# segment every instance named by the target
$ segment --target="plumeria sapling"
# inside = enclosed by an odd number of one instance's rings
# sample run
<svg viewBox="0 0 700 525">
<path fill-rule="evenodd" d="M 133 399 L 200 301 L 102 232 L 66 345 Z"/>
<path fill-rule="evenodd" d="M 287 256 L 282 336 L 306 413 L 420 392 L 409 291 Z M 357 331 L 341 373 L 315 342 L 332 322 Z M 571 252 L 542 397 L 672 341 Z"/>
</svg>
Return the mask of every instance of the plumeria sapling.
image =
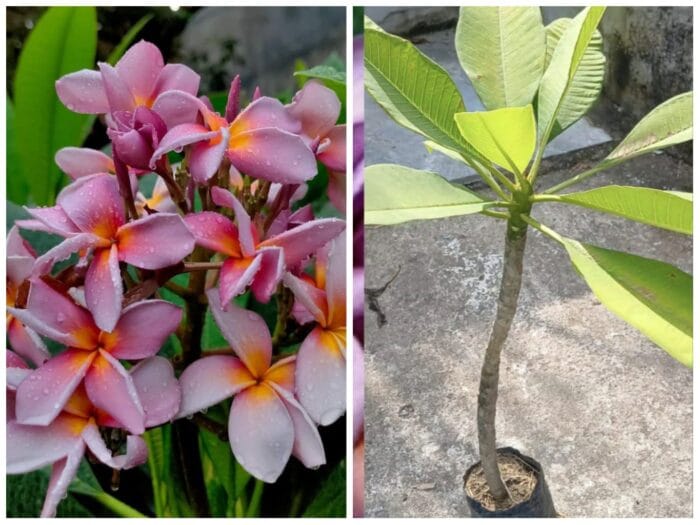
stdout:
<svg viewBox="0 0 700 525">
<path fill-rule="evenodd" d="M 154 485 L 181 484 L 171 491 L 197 516 L 209 516 L 213 510 L 200 443 L 219 423 L 199 411 L 233 397 L 227 430 L 215 432 L 217 438 L 228 439 L 232 453 L 215 461 L 237 463 L 258 479 L 272 483 L 280 477 L 292 455 L 308 468 L 324 466 L 327 455 L 316 424 L 329 424 L 344 413 L 345 296 L 343 219 L 328 217 L 316 219 L 306 192 L 318 170 L 317 160 L 344 174 L 345 127 L 336 123 L 342 107 L 334 92 L 317 82 L 305 87 L 288 106 L 256 90 L 246 108 L 241 103 L 243 89 L 239 77 L 233 80 L 223 117 L 198 92 L 200 77 L 185 65 L 165 64 L 156 46 L 142 41 L 132 47 L 114 67 L 99 63 L 99 71 L 84 70 L 61 77 L 55 85 L 60 99 L 72 111 L 102 115 L 112 154 L 79 146 L 60 149 L 54 160 L 72 181 L 58 193 L 54 207 L 25 207 L 31 218 L 17 221 L 8 236 L 8 417 L 8 473 L 18 473 L 54 465 L 42 515 L 53 515 L 86 452 L 114 470 L 129 468 L 146 461 L 147 448 L 140 435 L 158 425 L 173 444 L 155 452 L 156 458 L 168 457 L 178 475 L 162 480 L 152 471 Z M 295 319 L 286 274 L 299 276 L 308 265 L 316 268 L 314 284 L 325 298 L 322 316 Z M 63 237 L 59 244 L 38 254 L 20 235 L 18 228 Z M 298 382 L 332 394 L 328 409 L 303 400 Z M 314 356 L 327 332 L 336 345 L 331 366 Z M 212 332 L 221 333 L 231 348 L 202 351 Z M 112 450 L 100 437 L 114 431 L 127 441 Z M 308 367 L 321 363 L 322 373 L 309 380 Z M 334 202 L 344 202 L 344 189 L 336 185 Z M 253 309 L 264 305 L 269 326 Z M 216 321 L 208 326 L 207 311 Z"/>
</svg>

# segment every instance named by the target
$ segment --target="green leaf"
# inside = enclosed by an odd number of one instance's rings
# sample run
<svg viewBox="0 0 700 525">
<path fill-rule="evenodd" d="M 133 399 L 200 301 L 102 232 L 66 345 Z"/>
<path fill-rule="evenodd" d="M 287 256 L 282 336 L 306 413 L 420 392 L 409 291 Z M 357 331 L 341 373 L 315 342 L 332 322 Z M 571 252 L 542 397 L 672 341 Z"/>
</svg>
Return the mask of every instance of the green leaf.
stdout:
<svg viewBox="0 0 700 525">
<path fill-rule="evenodd" d="M 463 137 L 471 146 L 489 160 L 514 173 L 522 174 L 527 167 L 536 147 L 536 124 L 532 106 L 528 105 L 523 107 L 514 107 L 504 108 L 483 112 L 468 112 L 455 114 L 454 118 Z"/>
<path fill-rule="evenodd" d="M 345 517 L 346 513 L 346 468 L 345 461 L 341 461 L 333 470 L 328 477 L 323 483 L 319 491 L 303 513 L 303 517 Z"/>
<path fill-rule="evenodd" d="M 550 140 L 559 134 L 586 114 L 598 97 L 601 91 L 604 79 L 606 58 L 603 52 L 603 40 L 597 29 L 593 34 L 571 83 L 564 96 L 550 136 Z M 547 67 L 562 36 L 572 23 L 572 19 L 562 18 L 554 21 L 546 27 L 546 42 L 547 46 L 545 65 Z"/>
<path fill-rule="evenodd" d="M 685 366 L 692 367 L 692 276 L 667 263 L 630 254 L 589 245 L 560 236 L 559 241 L 564 245 L 574 266 L 603 305 L 619 317 L 637 329 Z"/>
<path fill-rule="evenodd" d="M 461 7 L 455 37 L 455 46 L 459 60 L 486 109 L 495 109 L 505 107 L 524 106 L 532 102 L 544 70 L 545 46 L 545 32 L 539 7 Z"/>
<path fill-rule="evenodd" d="M 153 12 L 145 15 L 136 22 L 122 38 L 115 48 L 112 51 L 106 61 L 111 65 L 115 65 L 117 61 L 121 58 L 135 38 L 149 21 L 154 17 Z"/>
<path fill-rule="evenodd" d="M 547 200 L 569 203 L 624 217 L 632 220 L 688 235 L 692 235 L 693 201 L 692 193 L 665 191 L 642 187 L 614 186 L 599 187 L 592 190 L 558 196 L 548 196 Z"/>
<path fill-rule="evenodd" d="M 242 494 L 247 484 L 247 480 L 238 487 L 236 483 L 236 463 L 229 443 L 222 440 L 211 432 L 200 430 L 199 436 L 205 482 L 213 515 L 216 516 L 235 517 L 235 502 Z M 225 424 L 226 415 L 217 405 L 207 412 L 209 417 Z M 221 495 L 223 490 L 223 497 L 216 498 L 217 494 Z M 221 417 L 216 417 L 220 412 Z"/>
<path fill-rule="evenodd" d="M 541 81 L 538 94 L 538 137 L 541 141 L 548 142 L 551 138 L 552 131 L 556 126 L 559 113 L 562 109 L 567 95 L 572 89 L 576 75 L 580 67 L 586 51 L 592 39 L 597 26 L 605 11 L 605 7 L 590 7 L 585 9 L 571 21 L 568 28 L 563 32 Z"/>
<path fill-rule="evenodd" d="M 454 113 L 464 112 L 465 108 L 461 95 L 452 79 L 443 68 L 423 54 L 409 41 L 373 28 L 373 23 L 366 23 L 364 41 L 365 87 L 378 104 L 399 124 L 445 147 L 460 152 L 468 148 L 458 130 L 453 118 Z"/>
<path fill-rule="evenodd" d="M 391 164 L 379 164 L 365 168 L 365 224 L 389 225 L 414 220 L 440 218 L 481 212 L 491 204 L 465 188 L 451 183 L 434 173 Z"/>
<path fill-rule="evenodd" d="M 693 139 L 693 92 L 687 92 L 671 98 L 655 108 L 640 121 L 625 138 L 601 163 L 608 166 L 617 164 L 643 154 L 685 142 Z"/>
<path fill-rule="evenodd" d="M 8 518 L 36 518 L 40 515 L 49 482 L 50 467 L 18 475 L 8 475 L 6 479 L 6 513 Z M 85 508 L 75 497 L 69 494 L 66 499 L 60 502 L 57 509 L 57 517 L 93 517 L 92 513 Z"/>
<path fill-rule="evenodd" d="M 94 7 L 51 7 L 44 14 L 28 37 L 19 59 L 14 85 L 15 107 L 15 126 L 17 150 L 22 166 L 22 172 L 28 183 L 32 200 L 37 204 L 51 204 L 62 176 L 54 161 L 55 152 L 62 147 L 79 145 L 83 139 L 86 126 L 91 117 L 70 112 L 58 99 L 54 85 L 56 80 L 65 74 L 94 66 L 97 35 L 96 11 Z"/>
<path fill-rule="evenodd" d="M 12 102 L 8 96 L 6 100 L 6 140 L 7 154 L 6 158 L 7 174 L 7 186 L 8 198 L 15 202 L 22 203 L 26 203 L 29 190 L 21 169 L 21 163 L 17 151 L 15 132 L 15 113 Z"/>
</svg>

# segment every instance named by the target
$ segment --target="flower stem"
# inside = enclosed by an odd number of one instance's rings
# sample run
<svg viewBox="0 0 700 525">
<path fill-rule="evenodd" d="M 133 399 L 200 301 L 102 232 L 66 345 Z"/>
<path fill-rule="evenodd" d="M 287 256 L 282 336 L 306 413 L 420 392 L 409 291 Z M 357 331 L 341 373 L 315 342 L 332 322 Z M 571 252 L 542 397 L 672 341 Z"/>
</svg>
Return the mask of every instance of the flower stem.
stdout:
<svg viewBox="0 0 700 525">
<path fill-rule="evenodd" d="M 107 493 L 101 491 L 90 495 L 94 499 L 113 512 L 119 517 L 138 518 L 144 518 L 148 517 L 137 510 Z"/>
</svg>

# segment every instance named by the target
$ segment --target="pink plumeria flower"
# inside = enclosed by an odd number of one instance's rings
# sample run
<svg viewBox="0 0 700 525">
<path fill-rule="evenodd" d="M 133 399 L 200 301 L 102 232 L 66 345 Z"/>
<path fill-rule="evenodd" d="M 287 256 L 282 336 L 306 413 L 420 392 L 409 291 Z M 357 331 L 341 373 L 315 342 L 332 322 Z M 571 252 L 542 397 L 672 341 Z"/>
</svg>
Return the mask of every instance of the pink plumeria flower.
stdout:
<svg viewBox="0 0 700 525">
<path fill-rule="evenodd" d="M 142 106 L 137 108 L 133 112 L 119 111 L 112 114 L 113 123 L 107 130 L 108 135 L 112 142 L 112 146 L 115 157 L 125 164 L 136 169 L 146 171 L 150 169 L 150 159 L 167 130 L 165 122 L 156 112 L 148 108 Z"/>
<path fill-rule="evenodd" d="M 35 252 L 31 247 L 20 235 L 17 227 L 13 226 L 8 233 L 6 245 L 7 260 L 6 297 L 6 307 L 14 307 L 22 284 L 30 277 L 35 260 Z M 11 314 L 6 313 L 6 331 L 11 348 L 18 354 L 36 365 L 40 365 L 50 357 L 48 350 L 38 335 Z"/>
<path fill-rule="evenodd" d="M 252 177 L 283 183 L 299 183 L 313 178 L 317 171 L 314 154 L 298 134 L 301 130 L 300 124 L 278 100 L 268 97 L 261 97 L 252 102 L 246 109 L 238 113 L 239 84 L 234 79 L 229 96 L 225 118 L 213 111 L 201 100 L 186 93 L 173 91 L 162 95 L 157 102 L 156 109 L 163 115 L 169 130 L 151 159 L 151 167 L 154 168 L 158 159 L 168 151 L 180 151 L 186 146 L 191 146 L 188 156 L 188 166 L 194 180 L 199 184 L 204 184 L 217 172 L 225 155 L 236 169 Z M 179 108 L 179 112 L 175 113 L 174 108 Z"/>
<path fill-rule="evenodd" d="M 120 315 L 123 293 L 119 262 L 123 261 L 143 269 L 154 270 L 175 264 L 191 253 L 194 247 L 194 238 L 179 215 L 171 213 L 157 213 L 127 223 L 122 199 L 120 195 L 116 178 L 107 174 L 99 174 L 87 177 L 82 177 L 63 189 L 57 199 L 57 207 L 26 209 L 40 224 L 21 223 L 21 227 L 41 229 L 67 237 L 63 242 L 37 259 L 33 275 L 41 275 L 49 272 L 53 264 L 81 250 L 92 249 L 92 256 L 85 279 L 85 296 L 88 307 L 94 316 L 97 326 L 106 331 L 112 331 Z"/>
<path fill-rule="evenodd" d="M 284 275 L 284 283 L 294 294 L 296 299 L 307 311 L 318 324 L 301 344 L 297 357 L 296 382 L 296 395 L 313 420 L 322 425 L 328 425 L 334 422 L 345 412 L 346 406 L 345 392 L 346 376 L 346 260 L 345 233 L 333 240 L 326 249 L 320 251 L 317 257 L 315 280 L 307 276 L 298 277 L 289 272 Z"/>
<path fill-rule="evenodd" d="M 151 108 L 160 94 L 172 90 L 178 90 L 194 95 L 198 92 L 200 77 L 188 67 L 180 64 L 165 64 L 161 52 L 155 45 L 142 40 L 129 49 L 114 67 L 106 63 L 98 63 L 99 71 L 85 69 L 62 77 L 56 83 L 56 90 L 60 99 L 71 111 L 87 114 L 106 114 L 118 111 L 133 111 L 139 107 Z"/>
<path fill-rule="evenodd" d="M 64 407 L 74 390 L 84 381 L 87 394 L 92 404 L 107 413 L 133 434 L 142 434 L 147 417 L 133 381 L 119 360 L 139 360 L 154 356 L 181 321 L 182 310 L 174 304 L 160 300 L 144 300 L 132 304 L 123 310 L 113 331 L 106 332 L 99 329 L 89 311 L 79 306 L 70 298 L 56 291 L 39 278 L 32 281 L 26 309 L 9 309 L 12 314 L 40 334 L 65 345 L 69 348 L 53 357 L 31 373 L 17 390 L 16 416 L 19 423 L 45 426 L 51 423 Z"/>
<path fill-rule="evenodd" d="M 331 90 L 318 81 L 313 80 L 306 83 L 301 90 L 296 93 L 292 102 L 288 107 L 289 113 L 301 122 L 303 134 L 309 142 L 316 145 L 315 152 L 318 159 L 330 170 L 340 172 L 346 172 L 346 125 L 336 125 L 341 109 L 341 104 L 336 94 Z"/>
<path fill-rule="evenodd" d="M 302 89 L 295 95 L 293 101 L 288 107 L 290 113 L 301 121 L 303 134 L 311 144 L 315 145 L 315 152 L 317 159 L 327 167 L 329 176 L 327 191 L 331 203 L 341 212 L 345 214 L 346 206 L 346 125 L 336 125 L 341 109 L 341 104 L 336 94 L 318 81 L 313 80 L 306 83 Z"/>
<path fill-rule="evenodd" d="M 15 420 L 15 398 L 17 386 L 31 373 L 31 369 L 22 357 L 7 348 L 6 353 L 6 421 Z"/>
<path fill-rule="evenodd" d="M 113 419 L 92 403 L 85 389 L 80 385 L 73 392 L 60 413 L 46 426 L 27 425 L 16 421 L 9 421 L 7 425 L 7 474 L 17 474 L 32 471 L 52 464 L 50 481 L 40 517 L 54 517 L 58 505 L 65 496 L 87 449 L 102 463 L 114 469 L 130 469 L 145 462 L 148 454 L 147 446 L 141 436 L 131 434 L 126 436 L 126 450 L 124 454 L 113 456 L 100 434 L 100 427 L 122 428 Z M 178 410 L 180 401 L 180 388 L 169 361 L 161 357 L 154 357 L 143 361 L 131 369 L 128 374 L 146 414 L 145 427 L 154 427 L 171 420 Z M 31 376 L 24 381 L 32 381 Z"/>
<path fill-rule="evenodd" d="M 260 234 L 242 205 L 232 193 L 215 186 L 212 190 L 212 199 L 217 205 L 231 208 L 235 213 L 237 226 L 228 218 L 218 213 L 206 211 L 187 215 L 185 220 L 199 245 L 226 255 L 219 277 L 220 304 L 228 305 L 232 298 L 242 293 L 250 286 L 254 296 L 259 302 L 268 302 L 282 276 L 285 266 L 292 267 L 345 229 L 345 222 L 339 219 L 324 219 L 312 221 L 264 240 L 260 240 Z"/>
<path fill-rule="evenodd" d="M 180 377 L 183 396 L 179 417 L 184 417 L 214 405 L 234 395 L 228 422 L 229 439 L 233 453 L 239 463 L 256 478 L 269 483 L 276 482 L 292 454 L 308 468 L 315 468 L 325 463 L 323 445 L 315 425 L 293 395 L 295 359 L 294 355 L 272 364 L 272 340 L 265 321 L 255 313 L 232 305 L 226 312 L 220 304 L 218 290 L 210 289 L 207 293 L 211 312 L 222 333 L 238 357 L 221 355 L 203 357 L 190 365 Z"/>
</svg>

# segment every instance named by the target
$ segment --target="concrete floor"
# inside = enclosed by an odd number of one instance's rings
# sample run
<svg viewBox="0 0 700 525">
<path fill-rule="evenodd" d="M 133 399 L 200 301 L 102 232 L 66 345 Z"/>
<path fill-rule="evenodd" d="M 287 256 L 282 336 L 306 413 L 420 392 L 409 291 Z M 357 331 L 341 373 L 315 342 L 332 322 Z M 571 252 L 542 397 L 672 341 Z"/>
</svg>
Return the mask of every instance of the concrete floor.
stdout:
<svg viewBox="0 0 700 525">
<path fill-rule="evenodd" d="M 526 250 L 524 279 L 519 308 L 503 354 L 497 428 L 499 445 L 513 445 L 542 463 L 558 511 L 568 517 L 686 517 L 692 515 L 692 373 L 602 306 L 573 269 L 563 249 L 531 229 Z M 467 467 L 477 460 L 476 399 L 481 361 L 493 318 L 501 270 L 503 222 L 477 215 L 366 229 L 366 288 L 376 289 L 400 272 L 377 301 L 387 320 L 380 328 L 375 313 L 366 309 L 365 406 L 366 438 L 366 515 L 400 517 L 456 517 L 469 515 L 460 481 Z M 691 272 L 692 239 L 591 211 L 547 203 L 534 212 L 535 218 L 568 236 L 603 246 L 664 260 Z M 580 188 L 614 183 L 689 190 L 693 181 L 691 167 L 665 154 L 644 157 L 593 178 Z M 548 186 L 571 175 L 565 169 L 542 175 L 541 183 Z"/>
</svg>

